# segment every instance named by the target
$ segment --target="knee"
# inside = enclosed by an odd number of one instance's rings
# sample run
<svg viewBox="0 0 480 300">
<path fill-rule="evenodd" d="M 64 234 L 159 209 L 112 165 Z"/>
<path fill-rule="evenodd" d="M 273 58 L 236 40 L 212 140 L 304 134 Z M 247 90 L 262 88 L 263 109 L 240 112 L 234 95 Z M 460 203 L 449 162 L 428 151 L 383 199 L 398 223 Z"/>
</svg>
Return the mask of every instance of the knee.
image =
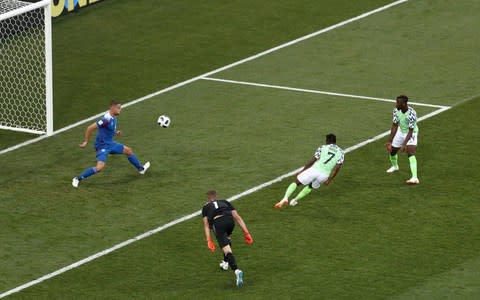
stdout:
<svg viewBox="0 0 480 300">
<path fill-rule="evenodd" d="M 124 154 L 128 156 L 132 155 L 133 153 L 133 151 L 130 147 L 126 146 L 124 148 Z"/>
<path fill-rule="evenodd" d="M 97 173 L 102 171 L 105 167 L 105 164 L 97 164 L 97 166 L 95 168 Z"/>
<path fill-rule="evenodd" d="M 230 245 L 227 245 L 222 248 L 222 249 L 225 255 L 229 254 L 227 253 L 232 253 L 232 249 Z"/>
</svg>

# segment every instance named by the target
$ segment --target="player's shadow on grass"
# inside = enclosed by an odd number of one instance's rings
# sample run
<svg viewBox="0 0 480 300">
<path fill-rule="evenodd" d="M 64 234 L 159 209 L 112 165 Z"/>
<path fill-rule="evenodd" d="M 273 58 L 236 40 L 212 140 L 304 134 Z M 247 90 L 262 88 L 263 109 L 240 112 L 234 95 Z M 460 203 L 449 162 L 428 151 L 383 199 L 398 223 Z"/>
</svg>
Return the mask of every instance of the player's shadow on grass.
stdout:
<svg viewBox="0 0 480 300">
<path fill-rule="evenodd" d="M 140 180 L 149 181 L 150 187 L 152 183 L 148 180 L 154 177 L 158 178 L 158 176 L 152 175 L 156 172 L 149 170 L 148 169 L 148 173 L 144 175 L 140 174 L 134 170 L 128 170 L 122 169 L 121 172 L 116 172 L 117 168 L 113 165 L 111 168 L 116 170 L 107 170 L 95 175 L 97 178 L 93 177 L 81 183 L 93 187 L 99 187 L 103 186 L 107 187 L 111 186 L 128 185 L 136 183 L 142 181 Z"/>
</svg>

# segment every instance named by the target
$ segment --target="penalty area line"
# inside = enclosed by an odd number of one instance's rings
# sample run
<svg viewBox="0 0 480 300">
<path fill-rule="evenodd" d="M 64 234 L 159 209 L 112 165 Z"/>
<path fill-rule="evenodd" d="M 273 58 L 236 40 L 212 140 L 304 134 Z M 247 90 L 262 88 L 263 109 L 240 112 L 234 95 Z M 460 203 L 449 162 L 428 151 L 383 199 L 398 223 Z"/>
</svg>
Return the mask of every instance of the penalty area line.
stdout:
<svg viewBox="0 0 480 300">
<path fill-rule="evenodd" d="M 299 92 L 319 94 L 341 97 L 357 99 L 377 101 L 395 103 L 397 100 L 383 98 L 373 97 L 343 93 L 339 93 L 321 90 L 298 88 L 278 85 L 250 82 L 216 78 L 210 77 L 203 77 L 202 80 L 214 81 L 219 82 L 234 84 L 259 87 L 292 91 Z M 409 104 L 420 106 L 438 108 L 445 108 L 449 106 L 447 106 L 432 104 L 417 102 L 410 102 L 409 100 Z"/>
<path fill-rule="evenodd" d="M 190 214 L 181 217 L 172 221 L 115 245 L 107 249 L 103 250 L 48 274 L 4 292 L 0 294 L 0 298 L 2 298 L 21 291 L 25 289 L 57 276 L 68 271 L 79 267 L 87 263 L 111 253 L 133 243 L 141 240 L 163 231 L 171 227 L 194 218 L 201 215 L 201 209 Z M 231 202 L 256 192 L 281 181 L 286 178 L 290 177 L 302 169 L 302 166 L 292 171 L 277 177 L 269 181 L 256 186 L 228 198 L 227 200 Z M 346 154 L 347 153 L 354 151 L 366 145 L 379 140 L 387 136 L 391 131 L 387 131 L 345 149 Z M 420 121 L 430 118 L 451 108 L 447 107 L 432 112 L 418 119 Z"/>
</svg>

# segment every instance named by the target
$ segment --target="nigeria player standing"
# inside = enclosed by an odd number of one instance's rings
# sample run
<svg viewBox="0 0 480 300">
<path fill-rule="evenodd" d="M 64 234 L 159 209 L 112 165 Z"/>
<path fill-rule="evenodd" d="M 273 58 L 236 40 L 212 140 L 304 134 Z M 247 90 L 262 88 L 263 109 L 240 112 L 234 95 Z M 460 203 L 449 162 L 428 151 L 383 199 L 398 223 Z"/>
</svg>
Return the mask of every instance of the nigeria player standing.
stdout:
<svg viewBox="0 0 480 300">
<path fill-rule="evenodd" d="M 220 264 L 220 268 L 227 271 L 229 266 L 234 271 L 236 278 L 236 285 L 239 286 L 243 285 L 243 273 L 238 267 L 234 256 L 232 252 L 231 239 L 230 237 L 233 231 L 235 225 L 234 221 L 236 221 L 243 231 L 246 244 L 252 244 L 253 240 L 243 220 L 231 203 L 225 200 L 216 200 L 217 195 L 216 191 L 212 190 L 207 192 L 208 202 L 203 206 L 202 213 L 205 234 L 208 248 L 213 252 L 215 251 L 215 245 L 212 240 L 211 235 L 211 230 L 213 230 L 219 245 L 222 249 L 224 254 L 224 257 Z"/>
<path fill-rule="evenodd" d="M 418 140 L 418 135 L 417 116 L 415 111 L 412 107 L 408 106 L 408 97 L 405 95 L 401 95 L 396 98 L 396 106 L 393 111 L 393 123 L 390 132 L 389 138 L 386 144 L 387 151 L 389 152 L 390 161 L 392 166 L 385 172 L 392 173 L 399 170 L 397 151 L 406 152 L 409 159 L 411 173 L 412 177 L 405 182 L 408 184 L 420 184 L 417 174 L 417 162 L 415 154 Z"/>
<path fill-rule="evenodd" d="M 88 168 L 80 175 L 72 179 L 72 183 L 73 187 L 77 188 L 80 182 L 104 169 L 109 154 L 125 154 L 132 165 L 137 169 L 140 174 L 144 174 L 150 166 L 150 162 L 146 162 L 143 166 L 139 161 L 133 152 L 131 148 L 127 146 L 114 141 L 114 137 L 120 134 L 116 127 L 117 123 L 117 117 L 120 113 L 121 109 L 121 103 L 117 101 L 111 101 L 109 109 L 101 119 L 87 127 L 85 134 L 84 141 L 79 145 L 82 149 L 86 147 L 93 132 L 98 128 L 98 131 L 94 147 L 96 152 L 96 158 L 97 162 L 95 167 Z"/>
<path fill-rule="evenodd" d="M 280 208 L 289 203 L 289 198 L 295 191 L 300 184 L 305 186 L 294 199 L 290 200 L 290 206 L 294 206 L 298 204 L 298 201 L 310 193 L 314 189 L 318 189 L 321 184 L 329 185 L 335 177 L 343 165 L 344 159 L 344 152 L 340 147 L 336 145 L 336 137 L 333 133 L 326 135 L 326 144 L 318 148 L 311 159 L 307 163 L 301 171 L 297 175 L 296 181 L 289 185 L 282 200 L 275 204 L 274 208 Z"/>
</svg>

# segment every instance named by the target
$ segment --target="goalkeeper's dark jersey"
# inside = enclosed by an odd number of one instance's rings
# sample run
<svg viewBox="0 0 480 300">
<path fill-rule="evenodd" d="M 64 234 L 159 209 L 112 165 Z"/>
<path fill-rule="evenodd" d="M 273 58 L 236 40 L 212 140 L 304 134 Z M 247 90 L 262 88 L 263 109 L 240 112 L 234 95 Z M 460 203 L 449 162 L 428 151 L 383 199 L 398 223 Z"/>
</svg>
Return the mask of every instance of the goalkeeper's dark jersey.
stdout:
<svg viewBox="0 0 480 300">
<path fill-rule="evenodd" d="M 202 217 L 207 217 L 208 223 L 209 221 L 210 227 L 213 223 L 214 217 L 217 216 L 222 215 L 226 215 L 231 216 L 231 211 L 236 209 L 231 205 L 231 203 L 225 200 L 214 200 L 216 201 L 209 202 L 203 206 L 202 213 Z"/>
</svg>

